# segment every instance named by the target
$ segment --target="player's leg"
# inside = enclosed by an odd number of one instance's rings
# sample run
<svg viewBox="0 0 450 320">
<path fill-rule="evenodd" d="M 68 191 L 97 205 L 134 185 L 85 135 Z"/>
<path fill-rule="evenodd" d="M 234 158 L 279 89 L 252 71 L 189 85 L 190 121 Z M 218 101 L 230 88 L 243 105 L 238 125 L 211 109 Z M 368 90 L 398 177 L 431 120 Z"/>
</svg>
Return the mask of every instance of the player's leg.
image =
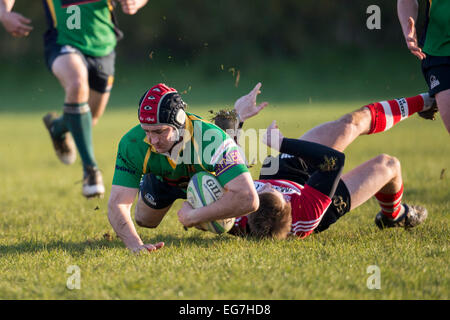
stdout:
<svg viewBox="0 0 450 320">
<path fill-rule="evenodd" d="M 402 180 L 400 162 L 395 158 L 388 155 L 382 154 L 364 163 L 352 170 L 342 176 L 342 179 L 350 192 L 351 198 L 351 210 L 355 209 L 372 197 L 379 191 L 384 193 L 395 194 L 399 192 L 402 188 L 403 184 Z"/>
<path fill-rule="evenodd" d="M 171 208 L 172 204 L 164 208 L 159 209 L 155 209 L 149 206 L 143 199 L 141 193 L 139 193 L 138 200 L 135 207 L 135 220 L 137 224 L 142 227 L 151 228 L 156 228 L 160 223 L 166 214 L 169 210 Z"/>
<path fill-rule="evenodd" d="M 140 184 L 139 197 L 135 209 L 135 217 L 136 223 L 140 226 L 150 228 L 156 228 L 160 223 L 176 199 L 182 198 L 186 198 L 186 193 L 176 186 L 172 186 L 165 182 L 155 175 L 151 173 L 144 175 Z"/>
<path fill-rule="evenodd" d="M 433 56 L 428 54 L 426 58 L 422 60 L 422 71 L 429 88 L 430 95 L 435 97 L 436 99 L 438 109 L 447 130 L 450 134 L 450 56 Z"/>
<path fill-rule="evenodd" d="M 92 117 L 92 125 L 94 126 L 98 123 L 99 119 L 103 114 L 105 110 L 110 97 L 110 92 L 108 92 L 102 93 L 92 89 L 90 90 L 89 99 L 89 105 L 91 109 Z"/>
<path fill-rule="evenodd" d="M 323 144 L 337 150 L 342 151 L 358 137 L 361 135 L 372 134 L 389 130 L 392 126 L 418 112 L 432 108 L 434 101 L 426 92 L 417 96 L 374 103 L 363 107 L 355 111 L 345 115 L 338 120 L 325 123 L 310 130 L 300 137 L 300 139 Z"/>
<path fill-rule="evenodd" d="M 437 93 L 435 97 L 436 97 L 437 107 L 438 105 L 439 112 L 441 116 L 448 133 L 450 133 L 450 89 L 448 89 Z"/>
<path fill-rule="evenodd" d="M 103 114 L 105 110 L 110 97 L 110 92 L 112 88 L 114 80 L 115 64 L 115 53 L 114 51 L 107 55 L 102 57 L 96 57 L 86 56 L 86 60 L 88 65 L 90 94 L 89 95 L 89 105 L 91 109 L 92 117 L 92 124 L 96 125 Z"/>
<path fill-rule="evenodd" d="M 349 144 L 351 144 L 358 136 L 369 133 L 371 121 L 371 115 L 369 109 L 364 107 L 360 109 L 345 115 L 335 121 L 327 122 L 317 126 L 310 130 L 300 137 L 300 139 L 325 145 L 339 151 L 343 152 Z"/>
<path fill-rule="evenodd" d="M 64 128 L 70 131 L 74 139 L 77 148 L 83 163 L 84 172 L 83 187 L 83 193 L 86 197 L 101 196 L 104 194 L 104 187 L 100 171 L 98 169 L 94 154 L 92 138 L 92 117 L 88 102 L 89 96 L 88 73 L 86 65 L 81 55 L 77 53 L 71 53 L 58 56 L 54 61 L 51 67 L 54 74 L 59 80 L 65 91 L 64 113 L 62 118 L 55 120 L 54 127 L 58 129 L 53 131 L 54 135 L 60 134 L 64 134 Z"/>
<path fill-rule="evenodd" d="M 376 217 L 376 223 L 379 228 L 390 227 L 413 227 L 423 222 L 427 216 L 427 212 L 425 208 L 418 206 L 413 206 L 402 203 L 403 191 L 403 182 L 401 174 L 401 166 L 399 160 L 391 156 L 383 154 L 372 159 L 362 164 L 356 168 L 345 174 L 342 178 L 350 193 L 351 197 L 351 210 L 355 209 L 373 196 L 378 200 L 381 210 Z"/>
</svg>

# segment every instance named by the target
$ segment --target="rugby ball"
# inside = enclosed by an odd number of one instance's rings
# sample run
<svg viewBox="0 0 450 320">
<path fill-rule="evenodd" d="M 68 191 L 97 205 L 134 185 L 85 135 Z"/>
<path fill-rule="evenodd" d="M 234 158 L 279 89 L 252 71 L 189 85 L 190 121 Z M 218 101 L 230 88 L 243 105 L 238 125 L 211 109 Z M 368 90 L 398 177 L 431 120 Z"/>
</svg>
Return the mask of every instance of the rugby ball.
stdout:
<svg viewBox="0 0 450 320">
<path fill-rule="evenodd" d="M 187 201 L 191 204 L 193 208 L 198 208 L 206 206 L 218 200 L 223 194 L 224 190 L 215 176 L 207 172 L 198 172 L 191 178 L 187 188 Z M 218 220 L 209 222 L 205 222 L 195 226 L 198 229 L 211 232 L 217 234 L 221 234 L 229 231 L 233 226 L 236 218 L 231 218 L 229 219 Z"/>
</svg>

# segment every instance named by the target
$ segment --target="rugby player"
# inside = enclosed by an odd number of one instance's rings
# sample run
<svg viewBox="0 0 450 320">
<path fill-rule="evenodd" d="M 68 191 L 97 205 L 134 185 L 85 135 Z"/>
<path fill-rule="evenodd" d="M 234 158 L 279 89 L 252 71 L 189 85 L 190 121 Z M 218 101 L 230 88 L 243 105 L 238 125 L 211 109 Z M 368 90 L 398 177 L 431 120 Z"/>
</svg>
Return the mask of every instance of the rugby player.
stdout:
<svg viewBox="0 0 450 320">
<path fill-rule="evenodd" d="M 86 197 L 103 196 L 105 190 L 101 173 L 98 168 L 94 153 L 92 138 L 92 126 L 96 124 L 106 108 L 114 78 L 115 49 L 117 41 L 122 35 L 116 24 L 113 12 L 113 2 L 109 0 L 44 0 L 43 4 L 48 24 L 48 29 L 44 36 L 45 56 L 46 65 L 59 81 L 65 92 L 62 117 L 53 112 L 44 116 L 43 121 L 49 132 L 57 157 L 65 164 L 73 164 L 76 158 L 77 148 L 83 164 L 83 177 L 82 194 Z M 32 30 L 31 21 L 20 14 L 12 11 L 15 0 L 0 0 L 0 20 L 7 31 L 15 37 L 26 37 Z M 127 14 L 133 14 L 146 4 L 148 0 L 120 0 L 122 11 Z"/>
<path fill-rule="evenodd" d="M 159 83 L 147 91 L 140 99 L 138 113 L 140 124 L 134 127 L 123 136 L 119 144 L 114 175 L 108 206 L 108 218 L 117 235 L 132 252 L 151 251 L 161 248 L 164 243 L 144 244 L 137 232 L 131 217 L 131 208 L 138 194 L 138 198 L 135 208 L 135 222 L 141 227 L 156 228 L 167 213 L 176 199 L 186 199 L 186 190 L 189 180 L 195 173 L 203 171 L 213 172 L 227 191 L 219 201 L 205 207 L 194 209 L 185 202 L 178 212 L 179 219 L 187 227 L 216 218 L 222 219 L 249 214 L 259 207 L 258 197 L 250 174 L 239 152 L 236 143 L 223 130 L 193 114 L 185 111 L 186 106 L 177 90 Z"/>
<path fill-rule="evenodd" d="M 364 163 L 342 176 L 341 174 L 345 159 L 344 151 L 358 136 L 386 131 L 399 122 L 418 112 L 427 111 L 434 106 L 435 101 L 426 93 L 412 97 L 385 101 L 367 105 L 334 121 L 322 124 L 305 133 L 299 140 L 284 138 L 278 129 L 275 121 L 269 126 L 265 140 L 270 147 L 280 152 L 280 156 L 267 158 L 262 169 L 273 166 L 274 161 L 278 162 L 279 168 L 275 174 L 264 174 L 262 170 L 259 179 L 254 182 L 260 198 L 260 206 L 257 211 L 246 216 L 238 217 L 234 226 L 230 233 L 238 235 L 251 234 L 258 237 L 286 238 L 289 234 L 303 238 L 314 232 L 322 232 L 349 211 L 355 209 L 373 196 L 378 200 L 381 208 L 375 219 L 376 225 L 381 229 L 388 227 L 400 227 L 411 228 L 423 222 L 427 216 L 427 210 L 420 206 L 409 205 L 402 202 L 403 190 L 400 162 L 394 157 L 384 154 L 378 156 Z M 246 98 L 249 102 L 234 105 L 240 122 L 239 127 L 243 126 L 243 121 L 257 114 L 261 109 L 256 103 L 256 97 L 262 84 L 258 84 Z"/>
<path fill-rule="evenodd" d="M 436 98 L 437 106 L 447 131 L 450 133 L 450 1 L 444 0 L 426 0 L 426 14 L 425 29 L 419 43 L 415 26 L 418 15 L 418 4 L 417 0 L 398 0 L 397 5 L 397 12 L 407 46 L 411 53 L 422 61 L 422 72 L 429 88 L 429 92 L 431 96 Z M 434 117 L 432 112 L 430 116 Z"/>
</svg>

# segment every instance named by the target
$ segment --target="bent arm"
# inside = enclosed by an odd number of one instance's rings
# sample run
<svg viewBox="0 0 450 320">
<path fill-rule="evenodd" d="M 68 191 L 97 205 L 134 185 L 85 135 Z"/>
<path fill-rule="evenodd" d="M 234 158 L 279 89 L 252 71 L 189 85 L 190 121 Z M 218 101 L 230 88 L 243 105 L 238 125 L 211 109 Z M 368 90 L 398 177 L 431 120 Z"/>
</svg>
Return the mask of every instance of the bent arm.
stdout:
<svg viewBox="0 0 450 320">
<path fill-rule="evenodd" d="M 131 217 L 131 207 L 135 199 L 139 189 L 125 187 L 116 185 L 112 185 L 110 198 L 108 204 L 108 219 L 115 232 L 124 243 L 127 248 L 134 250 L 142 246 L 143 243 L 137 232 Z"/>
<path fill-rule="evenodd" d="M 207 206 L 192 210 L 185 218 L 182 222 L 185 226 L 190 227 L 205 222 L 221 219 L 231 218 L 246 215 L 257 210 L 259 206 L 259 199 L 250 174 L 251 173 L 245 172 L 235 178 L 225 185 L 225 191 L 222 197 L 215 202 Z"/>
<path fill-rule="evenodd" d="M 417 21 L 418 11 L 418 4 L 417 0 L 398 0 L 397 5 L 397 12 L 400 24 L 401 24 L 402 29 L 405 39 L 407 38 L 409 33 L 408 24 L 409 17 L 412 17 L 414 21 Z"/>
</svg>

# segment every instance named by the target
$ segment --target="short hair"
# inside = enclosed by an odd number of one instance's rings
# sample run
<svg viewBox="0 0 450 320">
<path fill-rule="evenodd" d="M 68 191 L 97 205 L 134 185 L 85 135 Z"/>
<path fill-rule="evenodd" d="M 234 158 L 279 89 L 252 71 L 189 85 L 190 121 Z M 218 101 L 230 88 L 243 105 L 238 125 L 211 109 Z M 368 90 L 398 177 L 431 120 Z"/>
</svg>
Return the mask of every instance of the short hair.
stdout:
<svg viewBox="0 0 450 320">
<path fill-rule="evenodd" d="M 287 237 L 289 232 L 291 229 L 292 220 L 291 211 L 291 206 L 289 202 L 284 202 L 276 195 L 272 193 L 263 193 L 259 195 L 260 204 L 258 210 L 248 215 L 248 222 L 251 236 L 258 238 L 264 238 L 283 239 Z"/>
</svg>

